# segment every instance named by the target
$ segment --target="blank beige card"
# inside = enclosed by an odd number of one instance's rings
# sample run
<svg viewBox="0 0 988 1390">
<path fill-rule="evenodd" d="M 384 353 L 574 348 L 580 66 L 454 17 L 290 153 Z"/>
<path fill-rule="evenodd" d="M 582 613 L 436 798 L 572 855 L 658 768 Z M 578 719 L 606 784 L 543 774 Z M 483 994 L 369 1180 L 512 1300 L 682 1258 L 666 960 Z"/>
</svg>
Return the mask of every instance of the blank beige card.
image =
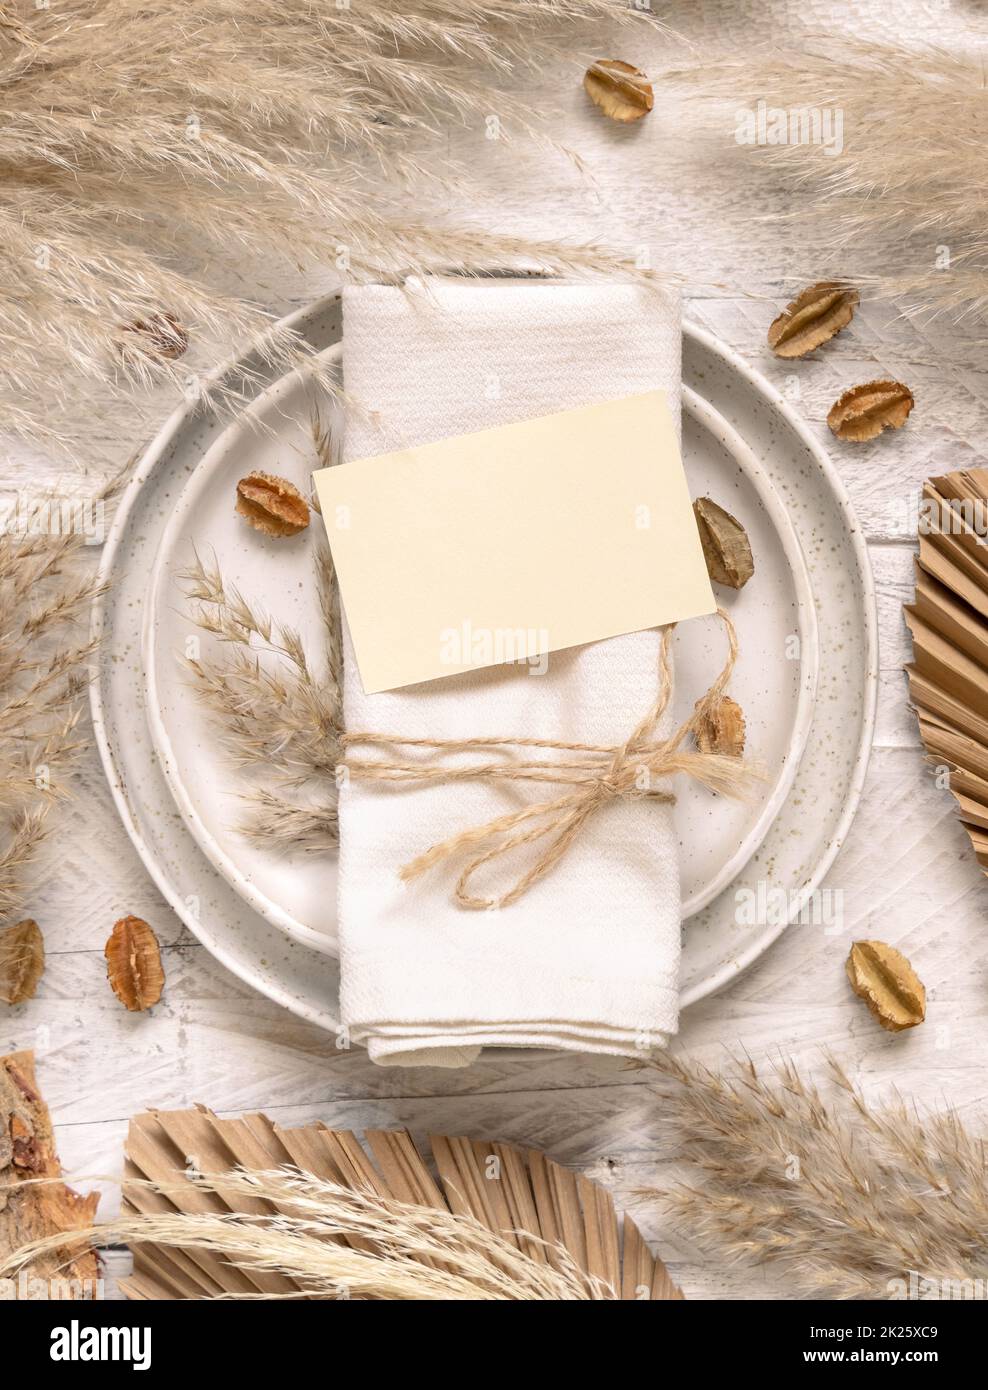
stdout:
<svg viewBox="0 0 988 1390">
<path fill-rule="evenodd" d="M 545 663 L 550 652 L 716 611 L 665 392 L 654 391 L 322 469 L 314 475 L 363 686 L 368 694 L 506 662 Z"/>
</svg>

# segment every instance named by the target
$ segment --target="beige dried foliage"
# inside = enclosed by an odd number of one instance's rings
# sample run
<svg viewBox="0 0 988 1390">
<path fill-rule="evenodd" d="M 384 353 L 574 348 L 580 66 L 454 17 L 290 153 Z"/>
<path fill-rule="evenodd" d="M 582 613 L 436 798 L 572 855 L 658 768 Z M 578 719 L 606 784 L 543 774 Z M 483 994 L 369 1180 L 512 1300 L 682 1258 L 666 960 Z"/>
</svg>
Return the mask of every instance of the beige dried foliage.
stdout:
<svg viewBox="0 0 988 1390">
<path fill-rule="evenodd" d="M 215 560 L 208 562 L 198 555 L 184 577 L 192 620 L 215 640 L 200 660 L 188 662 L 194 688 L 210 713 L 225 754 L 233 767 L 250 775 L 254 784 L 244 793 L 246 808 L 239 828 L 253 843 L 268 850 L 320 852 L 338 845 L 336 768 L 341 760 L 343 651 L 340 600 L 333 562 L 323 527 L 319 524 L 310 535 L 322 623 L 321 651 L 308 654 L 297 632 L 280 624 L 225 580 Z M 335 459 L 327 426 L 317 412 L 310 421 L 314 460 L 319 467 L 331 466 Z"/>
<path fill-rule="evenodd" d="M 684 1163 L 688 1176 L 670 1190 L 646 1189 L 641 1195 L 672 1215 L 685 1237 L 723 1261 L 775 1265 L 795 1295 L 840 1299 L 888 1299 L 891 1280 L 906 1281 L 913 1270 L 935 1281 L 988 1280 L 988 1147 L 952 1110 L 922 1113 L 895 1094 L 886 1102 L 870 1103 L 833 1058 L 829 1062 L 830 1086 L 824 1092 L 806 1079 L 793 1062 L 781 1061 L 761 1073 L 750 1060 L 739 1060 L 718 1071 L 682 1056 L 656 1057 L 657 1113 L 668 1136 L 670 1156 Z"/>
<path fill-rule="evenodd" d="M 236 1213 L 135 1215 L 99 1226 L 96 1233 L 99 1243 L 153 1244 L 216 1252 L 238 1268 L 285 1275 L 301 1284 L 301 1298 L 448 1301 L 591 1301 L 615 1299 L 614 1289 L 581 1271 L 563 1247 L 551 1247 L 552 1263 L 540 1261 L 468 1216 L 403 1202 L 365 1188 L 347 1188 L 294 1169 L 262 1171 L 239 1169 L 215 1176 L 203 1175 L 195 1179 L 202 1192 L 218 1192 L 226 1203 L 238 1201 L 254 1210 Z M 63 1236 L 34 1242 L 0 1260 L 0 1276 L 52 1250 Z M 128 1183 L 165 1197 L 176 1189 L 166 1183 Z M 267 1202 L 277 1207 L 276 1214 L 263 1214 Z M 525 1241 L 549 1249 L 536 1236 Z"/>
<path fill-rule="evenodd" d="M 695 734 L 696 743 L 701 752 L 707 754 L 711 753 L 740 757 L 744 752 L 746 727 L 743 712 L 737 702 L 727 695 L 720 697 L 714 705 L 706 708 Z M 701 698 L 694 707 L 698 710 L 706 703 Z"/>
<path fill-rule="evenodd" d="M 72 450 L 78 413 L 120 421 L 120 405 L 156 382 L 183 391 L 190 379 L 217 403 L 238 403 L 208 372 L 237 345 L 259 340 L 263 360 L 282 369 L 309 358 L 301 341 L 252 302 L 223 292 L 223 266 L 263 258 L 297 266 L 329 264 L 357 278 L 393 277 L 411 269 L 478 269 L 527 257 L 548 270 L 613 271 L 622 259 L 594 248 L 535 243 L 401 216 L 397 195 L 464 181 L 445 155 L 449 126 L 472 125 L 483 140 L 488 115 L 498 113 L 503 138 L 539 138 L 561 123 L 532 118 L 533 102 L 504 91 L 504 78 L 523 69 L 533 76 L 588 24 L 605 17 L 647 23 L 618 0 L 382 0 L 342 7 L 333 0 L 160 0 L 65 0 L 43 6 L 22 0 L 3 9 L 12 21 L 0 34 L 0 257 L 15 270 L 0 281 L 0 429 Z"/>
<path fill-rule="evenodd" d="M 119 476 L 95 491 L 47 492 L 19 497 L 9 525 L 0 530 L 0 924 L 24 917 L 34 868 L 51 827 L 49 811 L 70 792 L 71 775 L 88 741 L 79 728 L 95 646 L 89 627 L 90 606 L 98 590 L 94 572 L 94 551 L 86 542 L 107 524 L 123 478 Z"/>
<path fill-rule="evenodd" d="M 45 967 L 45 953 L 43 936 L 37 923 L 31 919 L 26 919 L 0 932 L 0 1001 L 14 1006 L 33 997 L 36 991 Z"/>
<path fill-rule="evenodd" d="M 142 351 L 152 358 L 163 360 L 177 360 L 186 354 L 189 344 L 189 335 L 172 313 L 165 311 L 124 326 L 123 332 L 136 335 L 136 340 Z"/>
<path fill-rule="evenodd" d="M 693 507 L 708 573 L 712 581 L 736 589 L 741 589 L 754 573 L 754 562 L 749 540 L 743 526 L 734 516 L 708 497 L 701 497 L 694 502 Z"/>
<path fill-rule="evenodd" d="M 926 990 L 914 969 L 902 953 L 883 942 L 866 940 L 853 943 L 846 964 L 846 974 L 856 995 L 863 999 L 882 1027 L 891 1032 L 901 1032 L 924 1022 L 926 1009 Z"/>
<path fill-rule="evenodd" d="M 850 323 L 859 300 L 858 291 L 839 282 L 827 281 L 815 284 L 802 291 L 771 324 L 767 337 L 768 343 L 775 355 L 784 359 L 801 358 L 826 343 Z"/>
<path fill-rule="evenodd" d="M 870 297 L 895 297 L 905 314 L 984 324 L 988 314 L 988 231 L 980 191 L 988 182 L 988 124 L 983 57 L 977 45 L 947 48 L 919 42 L 912 32 L 899 43 L 856 38 L 843 26 L 826 33 L 807 33 L 796 47 L 775 41 L 749 45 L 742 54 L 663 73 L 661 81 L 687 90 L 695 127 L 706 126 L 743 184 L 747 203 L 763 225 L 767 215 L 777 225 L 781 244 L 804 248 L 788 257 L 783 271 L 795 278 L 847 277 Z M 755 111 L 760 100 L 776 110 L 842 118 L 841 151 L 831 156 L 811 139 L 740 147 L 734 138 L 739 110 Z M 753 189 L 752 177 L 761 173 L 772 190 L 781 185 L 790 196 L 772 203 L 783 210 L 766 214 L 760 185 Z"/>
<path fill-rule="evenodd" d="M 831 431 L 842 440 L 860 442 L 871 440 L 887 429 L 897 430 L 904 424 L 914 406 L 914 398 L 908 387 L 891 380 L 879 380 L 858 385 L 845 391 L 830 409 L 827 419 Z"/>
<path fill-rule="evenodd" d="M 238 482 L 236 510 L 252 528 L 270 536 L 287 537 L 296 535 L 309 525 L 309 505 L 297 488 L 289 480 L 255 470 Z"/>
<path fill-rule="evenodd" d="M 157 938 L 149 924 L 142 919 L 129 915 L 116 922 L 105 948 L 108 980 L 114 993 L 129 1012 L 141 1012 L 159 1002 L 164 984 L 164 975 Z"/>
<path fill-rule="evenodd" d="M 630 123 L 640 120 L 654 108 L 654 93 L 646 75 L 638 69 L 622 60 L 606 59 L 594 62 L 584 75 L 584 87 L 591 100 L 606 116 L 620 123 Z"/>
</svg>

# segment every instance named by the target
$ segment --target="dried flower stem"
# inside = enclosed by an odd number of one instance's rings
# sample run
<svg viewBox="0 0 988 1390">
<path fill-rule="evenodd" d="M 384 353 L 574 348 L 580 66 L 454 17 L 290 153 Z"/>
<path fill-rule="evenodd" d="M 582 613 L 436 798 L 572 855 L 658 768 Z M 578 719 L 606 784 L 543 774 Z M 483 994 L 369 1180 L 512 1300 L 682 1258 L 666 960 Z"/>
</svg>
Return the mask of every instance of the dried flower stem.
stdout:
<svg viewBox="0 0 988 1390">
<path fill-rule="evenodd" d="M 78 729 L 88 679 L 88 663 L 95 649 L 92 641 L 81 633 L 98 586 L 85 547 L 85 534 L 79 527 L 63 526 L 65 498 L 47 494 L 33 498 L 13 526 L 5 526 L 0 534 L 0 921 L 23 915 L 31 865 L 36 861 L 48 831 L 48 811 L 56 800 L 67 795 L 69 777 L 87 742 Z M 122 481 L 119 476 L 95 495 L 94 504 L 105 508 L 113 502 Z"/>
<path fill-rule="evenodd" d="M 333 1299 L 343 1297 L 407 1300 L 557 1301 L 614 1299 L 615 1291 L 580 1270 L 563 1247 L 552 1247 L 552 1262 L 541 1262 L 470 1217 L 395 1200 L 364 1188 L 347 1188 L 292 1168 L 265 1171 L 238 1169 L 222 1175 L 196 1177 L 196 1188 L 254 1208 L 250 1213 L 237 1211 L 212 1215 L 168 1214 L 125 1217 L 97 1229 L 100 1242 L 150 1243 L 217 1252 L 238 1268 L 285 1275 L 299 1284 L 299 1297 Z M 0 1273 L 13 1272 L 39 1255 L 67 1247 L 65 1234 L 22 1247 L 0 1266 Z M 177 1192 L 175 1184 L 131 1182 L 166 1197 Z M 275 1210 L 270 1216 L 258 1211 L 258 1203 L 270 1203 Z M 544 1246 L 535 1236 L 525 1241 Z"/>
<path fill-rule="evenodd" d="M 699 102 L 712 101 L 719 132 L 731 132 L 731 150 L 739 154 L 733 138 L 739 104 L 754 112 L 759 102 L 776 111 L 841 116 L 842 148 L 828 157 L 819 140 L 789 140 L 741 151 L 781 172 L 797 195 L 781 218 L 798 223 L 799 242 L 812 248 L 806 264 L 790 266 L 792 279 L 819 279 L 826 269 L 875 295 L 896 296 L 907 313 L 941 314 L 955 320 L 988 317 L 988 239 L 985 212 L 988 165 L 988 105 L 985 101 L 983 61 L 979 52 L 955 53 L 935 48 L 873 43 L 842 34 L 811 37 L 795 52 L 766 47 L 739 58 L 666 73 L 663 80 L 681 82 Z M 891 267 L 888 246 L 897 248 Z"/>
<path fill-rule="evenodd" d="M 317 582 L 325 645 L 317 664 L 310 659 L 297 632 L 275 622 L 224 580 L 216 561 L 208 564 L 198 555 L 184 577 L 195 623 L 220 644 L 209 656 L 188 663 L 198 695 L 214 717 L 223 746 L 234 766 L 270 780 L 244 793 L 248 808 L 239 828 L 253 842 L 270 850 L 321 851 L 338 845 L 336 768 L 339 762 L 342 727 L 342 622 L 338 588 L 329 545 L 317 526 L 315 532 Z M 331 435 L 317 412 L 309 425 L 318 466 L 328 466 L 332 459 Z"/>
<path fill-rule="evenodd" d="M 537 245 L 402 221 L 395 213 L 395 191 L 411 182 L 445 186 L 458 177 L 445 158 L 444 128 L 451 122 L 474 124 L 482 140 L 487 117 L 496 112 L 503 135 L 542 136 L 531 117 L 532 105 L 498 89 L 498 79 L 522 67 L 534 73 L 558 47 L 560 28 L 605 18 L 636 20 L 623 0 L 429 0 L 369 0 L 341 9 L 334 0 L 170 0 L 62 0 L 50 7 L 21 0 L 3 5 L 0 29 L 0 253 L 9 271 L 0 282 L 0 429 L 70 449 L 76 412 L 110 407 L 157 381 L 182 389 L 190 376 L 204 382 L 206 364 L 264 333 L 264 358 L 283 369 L 308 356 L 303 344 L 252 304 L 222 293 L 212 281 L 216 266 L 232 252 L 281 255 L 296 265 L 331 263 L 355 276 L 394 276 L 406 270 L 500 264 L 521 252 L 558 267 L 614 268 L 619 260 L 587 248 Z M 127 329 L 167 312 L 194 343 L 188 361 L 149 352 L 146 338 Z M 204 386 L 223 404 L 225 388 Z"/>
<path fill-rule="evenodd" d="M 945 1283 L 988 1278 L 988 1153 L 983 1140 L 971 1136 L 953 1111 L 922 1117 L 902 1101 L 881 1108 L 870 1106 L 836 1061 L 829 1061 L 834 1094 L 826 1098 L 787 1061 L 779 1061 L 767 1079 L 746 1059 L 725 1075 L 680 1057 L 663 1056 L 654 1063 L 661 1076 L 662 1114 L 675 1140 L 676 1154 L 696 1171 L 697 1179 L 666 1192 L 650 1189 L 641 1194 L 674 1213 L 686 1235 L 729 1260 L 776 1264 L 793 1289 L 804 1294 L 842 1299 L 888 1297 L 890 1281 L 916 1276 Z"/>
</svg>

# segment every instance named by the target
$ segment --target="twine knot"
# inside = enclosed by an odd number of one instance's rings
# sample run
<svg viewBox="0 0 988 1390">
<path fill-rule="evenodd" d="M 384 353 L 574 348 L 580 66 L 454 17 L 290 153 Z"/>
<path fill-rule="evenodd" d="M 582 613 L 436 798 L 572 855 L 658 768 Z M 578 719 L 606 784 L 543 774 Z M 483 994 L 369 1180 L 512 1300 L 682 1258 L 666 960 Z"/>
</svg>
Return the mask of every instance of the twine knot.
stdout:
<svg viewBox="0 0 988 1390">
<path fill-rule="evenodd" d="M 722 670 L 687 720 L 666 740 L 656 740 L 655 731 L 668 706 L 672 691 L 670 652 L 674 624 L 664 628 L 659 656 L 659 694 L 626 741 L 618 745 L 601 745 L 545 739 L 508 737 L 456 739 L 405 738 L 397 734 L 349 733 L 342 737 L 343 748 L 366 746 L 398 750 L 431 750 L 437 755 L 431 762 L 392 757 L 348 758 L 342 766 L 349 777 L 401 785 L 476 780 L 489 783 L 533 781 L 573 788 L 569 791 L 493 818 L 483 825 L 459 831 L 401 867 L 401 879 L 410 880 L 464 852 L 474 851 L 455 884 L 454 898 L 460 907 L 476 910 L 504 907 L 518 899 L 561 860 L 592 814 L 616 798 L 674 803 L 675 795 L 661 783 L 677 773 L 686 773 L 713 791 L 738 798 L 757 773 L 739 757 L 684 747 L 687 737 L 696 734 L 725 691 L 737 660 L 738 642 L 733 624 L 724 609 L 716 610 L 728 637 L 729 652 Z M 512 851 L 543 843 L 533 863 L 499 897 L 477 897 L 468 889 L 480 868 Z M 443 756 L 476 754 L 474 763 L 443 761 Z M 554 755 L 541 758 L 518 756 L 526 749 Z M 509 761 L 491 759 L 492 752 L 513 753 Z"/>
</svg>

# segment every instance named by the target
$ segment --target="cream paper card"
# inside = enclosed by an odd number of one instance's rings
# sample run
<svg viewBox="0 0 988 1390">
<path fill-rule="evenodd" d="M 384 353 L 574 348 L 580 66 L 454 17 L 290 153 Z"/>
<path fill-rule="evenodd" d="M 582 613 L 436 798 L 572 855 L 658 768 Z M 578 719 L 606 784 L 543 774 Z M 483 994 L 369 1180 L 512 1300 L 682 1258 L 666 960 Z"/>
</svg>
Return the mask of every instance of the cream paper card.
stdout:
<svg viewBox="0 0 988 1390">
<path fill-rule="evenodd" d="M 322 469 L 314 474 L 363 687 L 370 694 L 514 660 L 544 670 L 550 652 L 713 612 L 715 606 L 665 392 L 653 391 Z"/>
</svg>

